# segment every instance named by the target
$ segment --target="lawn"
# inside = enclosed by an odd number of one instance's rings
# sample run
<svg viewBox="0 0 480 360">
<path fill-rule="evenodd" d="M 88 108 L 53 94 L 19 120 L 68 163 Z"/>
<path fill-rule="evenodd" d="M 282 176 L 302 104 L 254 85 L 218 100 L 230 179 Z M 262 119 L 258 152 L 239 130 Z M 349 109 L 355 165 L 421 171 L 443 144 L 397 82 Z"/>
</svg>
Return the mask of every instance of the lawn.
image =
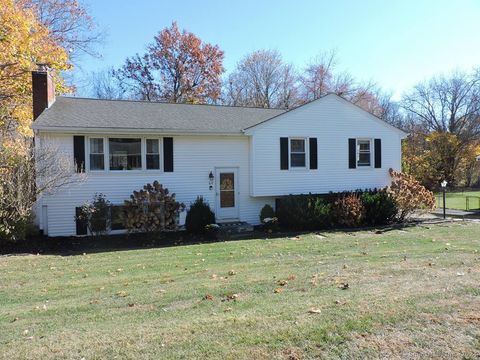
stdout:
<svg viewBox="0 0 480 360">
<path fill-rule="evenodd" d="M 467 210 L 466 205 L 467 205 L 466 200 L 467 196 L 471 197 L 469 201 L 469 209 L 480 209 L 480 191 L 466 191 L 464 192 L 450 192 L 446 193 L 446 208 L 452 209 Z M 437 207 L 442 209 L 443 205 L 443 197 L 442 193 L 436 193 L 435 195 L 436 199 Z"/>
<path fill-rule="evenodd" d="M 0 357 L 4 359 L 215 359 L 408 358 L 479 359 L 480 352 L 480 223 L 445 223 L 436 225 L 423 225 L 378 233 L 372 231 L 307 234 L 296 237 L 222 242 L 198 245 L 95 253 L 71 256 L 43 255 L 23 255 L 0 257 Z"/>
</svg>

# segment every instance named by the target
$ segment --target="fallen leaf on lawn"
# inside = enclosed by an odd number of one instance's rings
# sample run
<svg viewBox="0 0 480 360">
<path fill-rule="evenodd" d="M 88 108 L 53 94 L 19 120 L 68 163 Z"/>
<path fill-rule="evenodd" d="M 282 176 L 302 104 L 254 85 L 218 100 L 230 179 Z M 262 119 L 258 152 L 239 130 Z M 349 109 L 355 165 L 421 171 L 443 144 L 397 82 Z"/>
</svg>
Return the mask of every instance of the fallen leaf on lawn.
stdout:
<svg viewBox="0 0 480 360">
<path fill-rule="evenodd" d="M 232 311 L 232 308 L 228 308 L 224 309 L 224 312 L 228 312 Z"/>
<path fill-rule="evenodd" d="M 237 274 L 235 270 L 230 270 L 228 273 L 228 275 L 232 276 Z"/>
<path fill-rule="evenodd" d="M 340 287 L 340 289 L 345 290 L 349 289 L 349 284 L 347 283 L 342 283 Z"/>
<path fill-rule="evenodd" d="M 313 286 L 317 286 L 318 274 L 314 274 L 313 276 L 312 274 L 312 278 L 310 282 L 312 285 Z"/>
<path fill-rule="evenodd" d="M 28 329 L 27 329 L 23 331 L 23 335 L 28 335 L 29 331 Z"/>
<path fill-rule="evenodd" d="M 120 297 L 124 297 L 128 296 L 128 293 L 124 291 L 120 291 L 115 294 Z"/>
<path fill-rule="evenodd" d="M 100 302 L 101 301 L 97 299 L 93 299 L 88 303 L 93 304 L 99 304 Z"/>
<path fill-rule="evenodd" d="M 274 291 L 274 293 L 279 293 L 283 292 L 283 288 L 276 288 Z"/>
<path fill-rule="evenodd" d="M 137 305 L 134 303 L 130 303 L 129 302 L 128 307 L 134 307 Z"/>
<path fill-rule="evenodd" d="M 312 308 L 307 311 L 311 314 L 320 314 L 321 312 L 321 310 L 317 308 Z"/>
<path fill-rule="evenodd" d="M 208 300 L 213 301 L 214 299 L 214 297 L 212 295 L 208 294 L 206 294 L 203 298 L 204 300 Z"/>
<path fill-rule="evenodd" d="M 296 276 L 292 274 L 288 276 L 287 280 L 292 281 L 296 279 Z"/>
<path fill-rule="evenodd" d="M 466 274 L 463 272 L 457 272 L 457 276 L 463 276 Z"/>
<path fill-rule="evenodd" d="M 278 280 L 277 283 L 278 285 L 283 286 L 287 285 L 288 283 L 288 281 L 286 280 Z"/>
<path fill-rule="evenodd" d="M 224 299 L 221 301 L 232 301 L 230 300 L 236 301 L 238 299 L 239 295 L 235 293 L 230 293 L 232 294 L 226 294 Z"/>
<path fill-rule="evenodd" d="M 211 279 L 216 279 L 217 277 L 217 275 L 216 274 L 212 274 L 211 277 Z"/>
</svg>

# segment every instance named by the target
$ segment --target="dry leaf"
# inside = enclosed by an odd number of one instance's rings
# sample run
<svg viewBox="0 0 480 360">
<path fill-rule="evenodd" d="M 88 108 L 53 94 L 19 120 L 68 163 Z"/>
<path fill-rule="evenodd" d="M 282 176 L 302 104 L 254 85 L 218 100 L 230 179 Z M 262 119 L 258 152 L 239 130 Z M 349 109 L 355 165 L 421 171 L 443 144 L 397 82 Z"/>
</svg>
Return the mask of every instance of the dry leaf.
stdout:
<svg viewBox="0 0 480 360">
<path fill-rule="evenodd" d="M 214 297 L 212 295 L 208 294 L 207 294 L 202 298 L 205 300 L 213 301 L 214 299 Z"/>
<path fill-rule="evenodd" d="M 307 311 L 311 314 L 320 314 L 321 312 L 321 310 L 317 308 L 312 308 Z"/>
<path fill-rule="evenodd" d="M 276 288 L 274 291 L 274 293 L 279 293 L 283 292 L 283 288 Z"/>
</svg>

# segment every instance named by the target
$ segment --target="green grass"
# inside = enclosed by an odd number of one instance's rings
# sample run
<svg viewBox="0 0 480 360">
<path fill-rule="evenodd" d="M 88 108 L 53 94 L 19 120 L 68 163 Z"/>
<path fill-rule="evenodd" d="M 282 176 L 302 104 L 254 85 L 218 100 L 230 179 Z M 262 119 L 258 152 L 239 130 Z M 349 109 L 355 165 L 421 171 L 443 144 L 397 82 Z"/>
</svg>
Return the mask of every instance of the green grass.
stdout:
<svg viewBox="0 0 480 360">
<path fill-rule="evenodd" d="M 471 223 L 445 224 L 413 227 L 376 234 L 372 231 L 348 233 L 338 232 L 302 235 L 296 238 L 258 239 L 176 247 L 97 253 L 73 256 L 32 255 L 0 257 L 0 359 L 212 359 L 413 358 L 475 359 L 480 356 L 480 225 Z M 343 283 L 349 283 L 348 289 L 342 290 Z"/>
<path fill-rule="evenodd" d="M 446 208 L 453 209 L 463 210 L 467 210 L 466 205 L 466 197 L 468 196 L 475 197 L 470 199 L 469 204 L 470 209 L 480 209 L 480 191 L 466 191 L 464 192 L 450 192 L 446 193 Z M 439 208 L 443 208 L 443 197 L 442 193 L 437 193 L 435 194 L 437 206 Z"/>
</svg>

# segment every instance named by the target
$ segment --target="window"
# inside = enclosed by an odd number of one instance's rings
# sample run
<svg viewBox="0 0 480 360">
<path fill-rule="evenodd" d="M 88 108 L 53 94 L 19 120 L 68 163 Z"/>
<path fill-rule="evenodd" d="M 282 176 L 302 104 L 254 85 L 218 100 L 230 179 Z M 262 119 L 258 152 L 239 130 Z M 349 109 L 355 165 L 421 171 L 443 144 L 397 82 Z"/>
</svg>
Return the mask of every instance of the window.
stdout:
<svg viewBox="0 0 480 360">
<path fill-rule="evenodd" d="M 146 142 L 146 168 L 150 170 L 151 169 L 156 169 L 156 170 L 160 169 L 160 165 L 159 140 L 157 139 L 147 139 Z"/>
<path fill-rule="evenodd" d="M 293 169 L 294 167 L 305 168 L 306 166 L 306 152 L 305 139 L 290 139 L 290 165 Z"/>
<path fill-rule="evenodd" d="M 142 170 L 141 153 L 141 138 L 109 138 L 110 169 L 111 170 Z"/>
<path fill-rule="evenodd" d="M 111 231 L 112 230 L 124 230 L 125 228 L 123 220 L 124 216 L 124 206 L 120 205 L 112 205 L 110 209 L 111 222 L 110 220 Z"/>
<path fill-rule="evenodd" d="M 90 138 L 90 170 L 104 170 L 104 139 L 102 138 Z"/>
<path fill-rule="evenodd" d="M 360 166 L 371 166 L 371 144 L 370 140 L 357 140 L 357 147 L 358 151 L 357 158 L 357 165 Z"/>
</svg>

